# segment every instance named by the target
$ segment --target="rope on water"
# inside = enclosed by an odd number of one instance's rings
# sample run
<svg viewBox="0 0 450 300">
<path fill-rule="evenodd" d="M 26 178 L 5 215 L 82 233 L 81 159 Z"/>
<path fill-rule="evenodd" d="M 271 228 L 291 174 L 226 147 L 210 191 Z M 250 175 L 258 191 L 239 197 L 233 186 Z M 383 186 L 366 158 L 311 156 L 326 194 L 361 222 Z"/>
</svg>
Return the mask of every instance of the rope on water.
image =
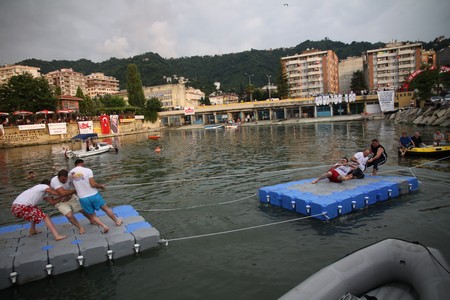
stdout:
<svg viewBox="0 0 450 300">
<path fill-rule="evenodd" d="M 146 209 L 148 210 L 142 209 L 136 209 L 137 211 L 142 212 L 155 212 L 174 211 L 185 210 L 203 207 L 228 204 L 240 201 L 256 196 L 256 193 L 255 193 L 251 195 L 243 198 L 229 201 L 217 203 L 212 203 L 208 204 L 191 206 L 182 208 L 172 208 L 152 209 Z"/>
<path fill-rule="evenodd" d="M 116 185 L 107 186 L 108 189 L 113 188 L 135 187 L 137 186 L 152 185 L 169 183 L 184 182 L 199 181 L 203 181 L 213 179 L 220 179 L 234 177 L 232 178 L 254 175 L 254 173 L 251 174 L 247 173 L 242 174 L 234 174 L 218 176 L 208 177 L 181 179 L 168 180 L 164 181 L 149 182 L 132 184 Z M 260 172 L 261 175 L 268 174 L 287 172 L 291 172 L 311 169 L 322 168 L 327 167 L 322 165 L 321 166 L 317 166 L 301 168 L 289 169 L 284 170 L 272 171 Z"/>
<path fill-rule="evenodd" d="M 158 242 L 167 246 L 169 242 L 200 238 L 219 235 L 232 233 L 244 231 L 266 227 L 271 226 L 287 223 L 297 221 L 311 218 L 316 217 L 323 215 L 326 217 L 326 212 L 323 212 L 319 214 L 306 216 L 293 219 L 276 222 L 271 223 L 267 224 L 252 226 L 244 228 L 237 229 L 219 232 L 213 233 L 204 234 L 192 236 L 184 237 L 169 239 L 162 239 Z"/>
</svg>

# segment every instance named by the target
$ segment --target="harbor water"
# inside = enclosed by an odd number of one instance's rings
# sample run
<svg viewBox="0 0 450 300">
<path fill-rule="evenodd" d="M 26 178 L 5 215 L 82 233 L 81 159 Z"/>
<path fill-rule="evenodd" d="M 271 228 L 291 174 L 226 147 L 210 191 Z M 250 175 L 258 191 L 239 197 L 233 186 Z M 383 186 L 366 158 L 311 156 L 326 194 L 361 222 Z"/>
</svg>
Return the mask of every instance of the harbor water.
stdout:
<svg viewBox="0 0 450 300">
<path fill-rule="evenodd" d="M 386 238 L 398 238 L 421 243 L 440 250 L 450 263 L 450 159 L 397 157 L 398 140 L 403 130 L 411 135 L 416 131 L 420 131 L 425 142 L 431 142 L 435 128 L 396 124 L 382 120 L 346 122 L 249 126 L 232 129 L 163 130 L 160 140 L 149 140 L 145 133 L 114 138 L 120 151 L 85 158 L 85 164 L 94 171 L 95 180 L 107 185 L 102 194 L 110 207 L 127 204 L 131 205 L 156 228 L 168 243 L 134 256 L 120 259 L 0 291 L 0 299 L 276 299 L 322 268 L 353 251 Z M 297 180 L 318 177 L 343 156 L 348 157 L 369 146 L 372 138 L 378 138 L 389 154 L 387 163 L 380 168 L 379 174 L 414 176 L 418 178 L 420 186 L 418 191 L 327 222 L 320 221 L 278 208 L 260 204 L 257 195 L 259 187 Z M 0 149 L 0 226 L 21 223 L 10 214 L 11 203 L 18 194 L 61 169 L 72 169 L 74 160 L 64 158 L 61 144 L 8 149 Z M 42 206 L 48 214 L 56 215 L 57 211 L 48 204 Z M 27 172 L 33 170 L 37 178 L 27 179 Z M 162 149 L 160 153 L 154 151 L 157 146 Z M 77 148 L 81 145 L 64 145 Z"/>
</svg>

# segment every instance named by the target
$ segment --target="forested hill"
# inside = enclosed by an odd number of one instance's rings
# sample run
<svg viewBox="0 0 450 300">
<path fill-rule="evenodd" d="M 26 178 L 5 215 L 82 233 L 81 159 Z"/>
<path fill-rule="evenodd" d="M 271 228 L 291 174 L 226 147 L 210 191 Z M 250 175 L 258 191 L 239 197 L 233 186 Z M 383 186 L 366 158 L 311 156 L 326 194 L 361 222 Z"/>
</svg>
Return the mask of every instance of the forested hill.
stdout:
<svg viewBox="0 0 450 300">
<path fill-rule="evenodd" d="M 212 91 L 214 81 L 221 82 L 221 91 L 237 91 L 248 84 L 248 77 L 243 73 L 252 74 L 251 81 L 253 85 L 260 87 L 267 84 L 267 75 L 271 75 L 271 82 L 275 83 L 280 70 L 280 58 L 286 56 L 297 54 L 307 49 L 334 50 L 340 60 L 353 56 L 359 56 L 365 51 L 384 47 L 385 43 L 354 42 L 347 44 L 342 42 L 333 41 L 326 38 L 320 41 L 313 41 L 307 40 L 292 48 L 281 48 L 266 50 L 252 50 L 244 52 L 210 56 L 197 56 L 166 59 L 155 53 L 150 52 L 130 58 L 119 59 L 113 58 L 97 63 L 84 59 L 73 61 L 61 60 L 45 61 L 34 59 L 30 59 L 19 62 L 18 64 L 39 67 L 42 74 L 64 68 L 71 68 L 86 75 L 96 72 L 102 72 L 119 80 L 121 89 L 125 89 L 127 65 L 133 63 L 137 65 L 144 86 L 151 86 L 165 83 L 164 76 L 170 76 L 174 74 L 190 79 L 187 84 L 202 89 L 206 92 Z M 425 49 L 441 47 L 442 41 L 436 45 L 436 41 L 422 44 Z M 444 44 L 449 45 L 449 39 L 444 39 Z"/>
</svg>

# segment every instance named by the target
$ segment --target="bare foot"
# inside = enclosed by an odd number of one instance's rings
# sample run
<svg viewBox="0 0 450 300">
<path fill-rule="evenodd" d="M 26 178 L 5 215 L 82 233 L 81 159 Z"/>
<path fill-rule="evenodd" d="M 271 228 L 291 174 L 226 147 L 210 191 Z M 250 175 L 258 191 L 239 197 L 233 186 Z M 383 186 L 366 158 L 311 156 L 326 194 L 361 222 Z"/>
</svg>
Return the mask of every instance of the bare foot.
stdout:
<svg viewBox="0 0 450 300">
<path fill-rule="evenodd" d="M 29 232 L 29 234 L 30 236 L 38 234 L 42 232 L 43 231 L 35 230 L 30 229 Z"/>
<path fill-rule="evenodd" d="M 103 226 L 103 233 L 107 233 L 109 231 L 109 227 L 105 226 L 104 228 Z"/>
<path fill-rule="evenodd" d="M 121 226 L 123 223 L 123 218 L 118 218 L 116 224 L 117 226 Z"/>
<path fill-rule="evenodd" d="M 55 240 L 58 241 L 62 240 L 68 237 L 65 235 L 57 235 L 59 236 L 55 236 Z"/>
<path fill-rule="evenodd" d="M 310 183 L 315 184 L 319 181 L 318 180 L 314 180 Z"/>
<path fill-rule="evenodd" d="M 85 233 L 85 229 L 82 227 L 80 227 L 79 232 L 79 234 L 84 234 Z"/>
</svg>

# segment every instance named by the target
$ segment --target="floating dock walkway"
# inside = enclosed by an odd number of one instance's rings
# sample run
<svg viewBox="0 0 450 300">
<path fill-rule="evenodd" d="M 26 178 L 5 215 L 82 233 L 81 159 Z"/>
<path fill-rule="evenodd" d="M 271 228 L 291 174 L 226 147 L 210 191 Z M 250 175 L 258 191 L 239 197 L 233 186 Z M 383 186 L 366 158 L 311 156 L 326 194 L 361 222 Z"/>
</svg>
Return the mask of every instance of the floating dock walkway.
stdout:
<svg viewBox="0 0 450 300">
<path fill-rule="evenodd" d="M 87 232 L 80 235 L 77 228 L 72 225 L 63 215 L 52 218 L 59 233 L 68 236 L 65 240 L 55 241 L 53 236 L 42 221 L 37 227 L 43 232 L 29 237 L 28 231 L 30 224 L 11 225 L 4 227 L 0 227 L 0 289 L 4 289 L 14 284 L 20 284 L 75 270 L 81 267 L 87 267 L 110 260 L 132 255 L 150 248 L 157 247 L 160 239 L 160 233 L 143 219 L 132 206 L 126 205 L 113 208 L 116 217 L 123 218 L 123 225 L 117 227 L 102 210 L 97 212 L 97 216 L 109 227 L 108 233 L 103 234 L 100 227 L 93 225 L 80 213 L 74 215 Z"/>
<path fill-rule="evenodd" d="M 338 183 L 331 182 L 327 179 L 322 180 L 315 184 L 310 183 L 315 179 L 308 179 L 259 188 L 259 200 L 263 203 L 267 203 L 300 213 L 304 215 L 310 215 L 321 220 L 326 220 L 335 218 L 386 200 L 417 190 L 419 187 L 417 178 L 402 176 L 370 176 L 366 175 L 364 179 L 354 179 Z"/>
</svg>

